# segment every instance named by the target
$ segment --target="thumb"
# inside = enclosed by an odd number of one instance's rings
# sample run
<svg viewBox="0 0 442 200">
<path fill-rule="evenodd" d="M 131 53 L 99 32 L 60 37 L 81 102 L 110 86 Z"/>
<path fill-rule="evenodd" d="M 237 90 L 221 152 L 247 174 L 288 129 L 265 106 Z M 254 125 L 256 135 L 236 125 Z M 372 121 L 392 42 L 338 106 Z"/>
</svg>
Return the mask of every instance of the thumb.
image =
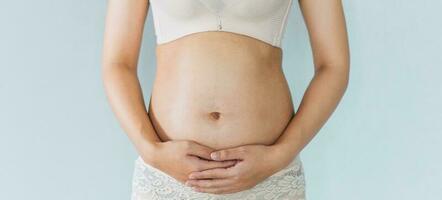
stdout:
<svg viewBox="0 0 442 200">
<path fill-rule="evenodd" d="M 217 161 L 225 160 L 244 159 L 245 149 L 244 147 L 235 147 L 233 148 L 215 151 L 210 154 L 211 158 L 214 160 L 219 160 Z"/>
</svg>

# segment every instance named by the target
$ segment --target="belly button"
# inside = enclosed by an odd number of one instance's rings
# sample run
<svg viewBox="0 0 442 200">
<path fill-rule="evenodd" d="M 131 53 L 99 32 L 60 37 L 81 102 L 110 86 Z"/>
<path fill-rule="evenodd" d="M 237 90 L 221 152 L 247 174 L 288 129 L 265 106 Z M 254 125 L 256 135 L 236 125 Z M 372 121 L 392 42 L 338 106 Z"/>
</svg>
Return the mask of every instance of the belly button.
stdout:
<svg viewBox="0 0 442 200">
<path fill-rule="evenodd" d="M 220 117 L 220 113 L 218 112 L 211 112 L 210 115 L 212 119 L 218 120 Z"/>
</svg>

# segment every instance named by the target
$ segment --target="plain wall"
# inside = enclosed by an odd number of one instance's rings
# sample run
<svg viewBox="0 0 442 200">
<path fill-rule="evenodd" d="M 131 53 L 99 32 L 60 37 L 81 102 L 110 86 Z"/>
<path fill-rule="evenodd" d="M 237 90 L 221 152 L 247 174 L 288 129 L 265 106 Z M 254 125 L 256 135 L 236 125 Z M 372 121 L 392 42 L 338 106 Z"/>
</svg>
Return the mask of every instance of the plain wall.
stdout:
<svg viewBox="0 0 442 200">
<path fill-rule="evenodd" d="M 96 200 L 100 199 L 113 200 L 130 199 L 131 179 L 136 152 L 116 120 L 105 97 L 100 72 L 100 63 L 106 1 L 66 0 L 62 1 L 48 0 L 0 1 L 0 199 L 17 200 L 33 199 L 56 200 Z M 396 199 L 409 200 L 442 199 L 442 162 L 440 153 L 442 149 L 442 86 L 442 37 L 441 14 L 442 0 L 403 0 L 375 1 L 349 0 L 344 2 L 351 53 L 351 76 L 347 92 L 332 117 L 302 153 L 307 182 L 307 197 L 312 200 L 369 200 L 373 199 L 384 200 Z M 298 5 L 294 2 L 283 43 L 284 55 L 283 66 L 297 107 L 313 74 L 313 66 L 308 36 Z M 155 42 L 152 19 L 149 12 L 139 65 L 141 82 L 146 100 L 150 93 L 155 71 Z"/>
</svg>

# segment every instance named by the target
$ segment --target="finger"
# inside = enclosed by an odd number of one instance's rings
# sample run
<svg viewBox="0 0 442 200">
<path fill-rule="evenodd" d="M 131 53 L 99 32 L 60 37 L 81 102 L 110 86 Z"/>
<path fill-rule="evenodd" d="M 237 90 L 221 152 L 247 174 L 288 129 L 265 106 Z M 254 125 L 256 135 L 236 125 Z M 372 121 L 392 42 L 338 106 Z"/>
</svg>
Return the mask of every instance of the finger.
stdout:
<svg viewBox="0 0 442 200">
<path fill-rule="evenodd" d="M 198 171 L 202 171 L 212 169 L 221 168 L 225 168 L 230 167 L 235 165 L 237 161 L 233 160 L 221 161 L 215 161 L 199 159 L 197 162 L 198 162 Z"/>
<path fill-rule="evenodd" d="M 189 179 L 200 179 L 219 178 L 227 178 L 234 177 L 235 175 L 232 169 L 228 168 L 217 168 L 213 169 L 206 170 L 202 171 L 192 172 L 188 175 Z"/>
<path fill-rule="evenodd" d="M 246 151 L 246 148 L 242 146 L 238 147 L 215 151 L 210 154 L 212 160 L 229 160 L 238 159 L 242 160 Z"/>
<path fill-rule="evenodd" d="M 208 147 L 197 143 L 192 141 L 191 140 L 188 144 L 187 154 L 189 155 L 193 155 L 198 156 L 204 158 L 208 160 L 212 160 L 210 156 L 210 153 L 214 150 Z"/>
<path fill-rule="evenodd" d="M 200 187 L 205 188 L 222 187 L 229 186 L 236 182 L 235 181 L 235 180 L 228 178 L 224 178 L 226 179 L 218 179 L 200 180 L 187 180 L 185 184 L 191 187 Z"/>
</svg>

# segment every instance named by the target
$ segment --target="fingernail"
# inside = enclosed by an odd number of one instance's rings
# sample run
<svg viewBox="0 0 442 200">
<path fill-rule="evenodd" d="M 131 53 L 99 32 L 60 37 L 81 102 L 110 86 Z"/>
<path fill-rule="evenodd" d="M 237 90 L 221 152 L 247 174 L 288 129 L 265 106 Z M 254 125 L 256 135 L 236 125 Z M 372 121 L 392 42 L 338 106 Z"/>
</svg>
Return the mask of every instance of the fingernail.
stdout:
<svg viewBox="0 0 442 200">
<path fill-rule="evenodd" d="M 218 159 L 219 155 L 219 153 L 217 152 L 212 152 L 211 154 L 211 158 L 215 160 Z"/>
</svg>

